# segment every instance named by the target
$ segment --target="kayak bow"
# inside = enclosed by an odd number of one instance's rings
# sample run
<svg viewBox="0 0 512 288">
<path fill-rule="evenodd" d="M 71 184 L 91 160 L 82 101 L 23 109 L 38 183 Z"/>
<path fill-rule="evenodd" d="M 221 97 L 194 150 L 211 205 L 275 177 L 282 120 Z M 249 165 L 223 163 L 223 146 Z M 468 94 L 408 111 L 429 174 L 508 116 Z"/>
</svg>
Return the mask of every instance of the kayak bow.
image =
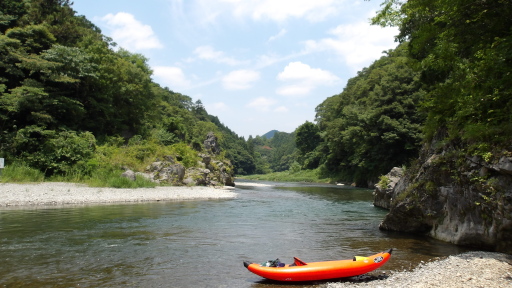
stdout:
<svg viewBox="0 0 512 288">
<path fill-rule="evenodd" d="M 306 263 L 295 257 L 295 263 L 290 265 L 284 265 L 284 267 L 268 267 L 258 264 L 245 261 L 244 266 L 250 271 L 255 274 L 268 279 L 279 281 L 311 281 L 350 277 L 364 274 L 379 268 L 388 261 L 392 253 L 392 249 L 367 257 L 355 256 L 353 259 L 347 260 L 327 261 Z"/>
</svg>

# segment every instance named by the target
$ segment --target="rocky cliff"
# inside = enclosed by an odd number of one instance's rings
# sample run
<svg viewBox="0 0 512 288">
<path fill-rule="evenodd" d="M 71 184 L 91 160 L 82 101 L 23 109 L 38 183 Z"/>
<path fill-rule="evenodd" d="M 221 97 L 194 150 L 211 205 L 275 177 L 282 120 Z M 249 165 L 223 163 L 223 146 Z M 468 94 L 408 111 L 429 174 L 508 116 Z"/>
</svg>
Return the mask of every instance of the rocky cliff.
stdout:
<svg viewBox="0 0 512 288">
<path fill-rule="evenodd" d="M 465 245 L 512 254 L 512 154 L 509 148 L 492 154 L 488 153 L 480 156 L 462 152 L 464 150 L 452 143 L 447 145 L 440 137 L 422 148 L 419 161 L 406 171 L 404 177 L 388 186 L 376 188 L 374 205 L 390 209 L 388 214 L 380 225 L 380 229 L 425 234 L 437 239 L 461 245 Z"/>
</svg>

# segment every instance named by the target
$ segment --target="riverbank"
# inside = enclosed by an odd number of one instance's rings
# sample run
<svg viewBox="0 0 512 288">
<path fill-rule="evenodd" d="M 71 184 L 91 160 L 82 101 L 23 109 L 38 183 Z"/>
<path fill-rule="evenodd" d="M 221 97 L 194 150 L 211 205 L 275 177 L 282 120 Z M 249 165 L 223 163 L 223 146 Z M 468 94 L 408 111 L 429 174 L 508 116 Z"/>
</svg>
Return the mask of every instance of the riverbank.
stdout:
<svg viewBox="0 0 512 288">
<path fill-rule="evenodd" d="M 227 199 L 236 197 L 236 193 L 233 192 L 234 187 L 225 187 L 219 188 L 196 186 L 191 187 L 175 186 L 160 186 L 153 188 L 119 189 L 117 188 L 89 187 L 82 184 L 59 182 L 42 182 L 31 184 L 20 184 L 4 183 L 0 184 L 0 208 L 8 207 L 53 206 L 95 204 L 137 202 L 162 201 L 194 200 L 211 199 Z"/>
<path fill-rule="evenodd" d="M 327 288 L 342 288 L 355 287 L 360 288 L 411 287 L 415 288 L 426 287 L 460 288 L 485 287 L 512 287 L 512 255 L 498 253 L 479 251 L 474 251 L 457 255 L 449 256 L 448 258 L 427 263 L 421 264 L 412 271 L 394 272 L 388 277 L 378 276 L 372 278 L 385 278 L 381 280 L 373 280 L 368 282 L 354 283 L 352 282 L 328 283 Z"/>
<path fill-rule="evenodd" d="M 279 172 L 275 172 L 264 174 L 247 175 L 243 176 L 238 176 L 238 178 L 242 179 L 264 181 L 287 182 L 294 182 L 317 183 L 333 183 L 332 179 L 324 178 L 319 177 L 318 168 L 313 170 L 302 170 L 294 171 L 290 170 Z"/>
</svg>

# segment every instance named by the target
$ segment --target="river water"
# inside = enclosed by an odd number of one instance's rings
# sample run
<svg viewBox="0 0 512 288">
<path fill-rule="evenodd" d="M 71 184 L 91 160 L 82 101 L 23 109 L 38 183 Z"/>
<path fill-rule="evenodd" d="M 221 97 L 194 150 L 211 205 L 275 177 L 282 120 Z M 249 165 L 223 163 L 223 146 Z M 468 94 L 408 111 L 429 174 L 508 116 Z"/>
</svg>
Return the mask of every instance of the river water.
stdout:
<svg viewBox="0 0 512 288">
<path fill-rule="evenodd" d="M 387 212 L 372 205 L 372 190 L 333 185 L 263 182 L 255 183 L 237 181 L 238 198 L 226 200 L 163 202 L 132 204 L 84 206 L 60 208 L 0 210 L 0 286 L 13 287 L 252 287 L 256 288 L 289 286 L 265 280 L 249 272 L 241 263 L 246 260 L 258 263 L 277 258 L 289 264 L 295 256 L 307 262 L 353 258 L 354 255 L 366 256 L 395 247 L 392 258 L 380 269 L 385 271 L 411 269 L 420 262 L 466 251 L 459 247 L 426 238 L 379 231 L 378 225 Z M 299 284 L 292 287 L 325 287 L 325 282 Z"/>
</svg>

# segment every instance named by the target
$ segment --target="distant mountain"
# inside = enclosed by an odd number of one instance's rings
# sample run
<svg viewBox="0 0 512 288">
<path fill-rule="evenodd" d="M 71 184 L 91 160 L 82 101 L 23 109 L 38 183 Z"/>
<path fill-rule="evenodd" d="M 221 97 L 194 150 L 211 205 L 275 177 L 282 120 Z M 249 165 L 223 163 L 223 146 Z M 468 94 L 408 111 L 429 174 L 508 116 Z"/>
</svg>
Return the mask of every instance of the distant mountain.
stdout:
<svg viewBox="0 0 512 288">
<path fill-rule="evenodd" d="M 280 132 L 277 130 L 272 130 L 268 132 L 265 134 L 261 136 L 264 137 L 267 139 L 270 139 L 274 137 L 275 133 Z"/>
</svg>

